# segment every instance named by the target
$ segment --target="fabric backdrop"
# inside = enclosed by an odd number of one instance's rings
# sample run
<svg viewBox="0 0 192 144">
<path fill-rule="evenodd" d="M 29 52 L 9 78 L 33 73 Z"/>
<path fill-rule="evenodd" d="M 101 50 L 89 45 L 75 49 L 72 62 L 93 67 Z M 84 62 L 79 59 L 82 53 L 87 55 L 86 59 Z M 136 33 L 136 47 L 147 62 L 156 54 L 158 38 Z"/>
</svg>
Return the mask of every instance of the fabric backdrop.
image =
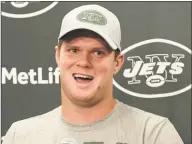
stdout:
<svg viewBox="0 0 192 144">
<path fill-rule="evenodd" d="M 120 72 L 114 78 L 114 97 L 121 101 L 132 106 L 169 118 L 181 136 L 185 144 L 191 144 L 191 2 L 94 2 L 96 4 L 100 4 L 116 14 L 120 21 L 122 30 L 122 41 L 121 45 L 125 56 L 125 63 Z M 60 105 L 60 90 L 58 70 L 57 71 L 54 55 L 54 46 L 56 45 L 63 16 L 69 11 L 76 7 L 86 4 L 94 4 L 91 2 L 2 2 L 1 7 L 2 12 L 1 21 L 1 48 L 2 56 L 1 81 L 2 91 L 1 96 L 2 132 L 1 136 L 4 136 L 6 132 L 13 122 L 41 114 L 51 110 Z"/>
</svg>

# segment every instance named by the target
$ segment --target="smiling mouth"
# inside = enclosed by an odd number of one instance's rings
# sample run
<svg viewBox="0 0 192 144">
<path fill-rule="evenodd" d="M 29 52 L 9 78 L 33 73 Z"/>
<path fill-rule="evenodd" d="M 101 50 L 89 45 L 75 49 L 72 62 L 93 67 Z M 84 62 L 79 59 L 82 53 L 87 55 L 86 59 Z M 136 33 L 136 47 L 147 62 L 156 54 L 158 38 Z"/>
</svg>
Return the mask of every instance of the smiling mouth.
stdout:
<svg viewBox="0 0 192 144">
<path fill-rule="evenodd" d="M 75 74 L 72 74 L 75 80 L 79 83 L 87 83 L 91 82 L 94 78 L 93 76 L 84 74 L 77 73 L 73 73 Z"/>
</svg>

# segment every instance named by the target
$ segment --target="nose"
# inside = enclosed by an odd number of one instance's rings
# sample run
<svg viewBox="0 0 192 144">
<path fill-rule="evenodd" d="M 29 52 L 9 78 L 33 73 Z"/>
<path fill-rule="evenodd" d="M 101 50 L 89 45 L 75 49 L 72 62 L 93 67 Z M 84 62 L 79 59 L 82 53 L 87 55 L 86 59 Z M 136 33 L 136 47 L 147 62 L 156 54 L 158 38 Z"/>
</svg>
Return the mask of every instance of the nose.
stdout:
<svg viewBox="0 0 192 144">
<path fill-rule="evenodd" d="M 79 58 L 77 62 L 77 66 L 79 67 L 86 68 L 91 68 L 92 66 L 90 59 L 90 57 L 88 53 L 84 52 L 83 55 L 82 53 L 80 57 L 79 55 Z"/>
</svg>

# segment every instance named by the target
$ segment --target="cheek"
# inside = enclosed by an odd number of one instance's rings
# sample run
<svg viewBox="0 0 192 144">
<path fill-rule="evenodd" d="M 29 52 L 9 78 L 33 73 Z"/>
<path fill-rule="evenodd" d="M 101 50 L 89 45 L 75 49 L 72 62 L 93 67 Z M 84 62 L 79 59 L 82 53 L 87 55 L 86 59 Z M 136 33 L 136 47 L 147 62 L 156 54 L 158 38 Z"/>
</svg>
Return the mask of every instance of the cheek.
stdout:
<svg viewBox="0 0 192 144">
<path fill-rule="evenodd" d="M 108 76 L 113 76 L 113 72 L 114 66 L 113 67 L 114 64 L 110 62 L 105 62 L 107 63 L 104 63 L 97 65 L 97 74 L 101 76 L 110 77 Z"/>
<path fill-rule="evenodd" d="M 71 59 L 67 56 L 66 55 L 62 55 L 61 54 L 60 59 L 59 65 L 60 69 L 67 69 L 71 67 L 75 61 Z"/>
<path fill-rule="evenodd" d="M 59 67 L 60 71 L 60 75 L 61 79 L 64 79 L 62 80 L 66 79 L 67 80 L 69 78 L 70 74 L 70 69 L 72 66 L 74 62 L 75 61 L 73 61 L 69 59 L 64 56 L 61 56 L 60 58 Z"/>
</svg>

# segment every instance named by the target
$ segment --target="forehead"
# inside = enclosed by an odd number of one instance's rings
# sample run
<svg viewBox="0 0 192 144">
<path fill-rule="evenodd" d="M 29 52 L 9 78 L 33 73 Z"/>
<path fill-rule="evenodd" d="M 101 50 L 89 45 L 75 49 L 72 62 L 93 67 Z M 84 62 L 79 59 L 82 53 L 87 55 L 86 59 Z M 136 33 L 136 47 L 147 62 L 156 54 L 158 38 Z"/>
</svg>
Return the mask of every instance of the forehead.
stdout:
<svg viewBox="0 0 192 144">
<path fill-rule="evenodd" d="M 72 47 L 87 48 L 85 49 L 90 48 L 88 49 L 95 48 L 105 49 L 107 50 L 106 46 L 102 40 L 94 38 L 84 37 L 79 37 L 75 38 L 68 42 L 64 41 L 63 44 L 65 47 L 70 47 L 68 48 Z"/>
<path fill-rule="evenodd" d="M 85 42 L 88 42 L 98 44 L 107 49 L 108 50 L 112 51 L 112 49 L 109 45 L 101 36 L 94 32 L 89 30 L 83 29 L 77 29 L 79 30 L 75 30 L 68 33 L 61 38 L 61 41 L 65 42 L 67 44 L 71 44 L 77 42 L 79 39 L 79 43 L 81 39 L 83 41 Z"/>
</svg>

